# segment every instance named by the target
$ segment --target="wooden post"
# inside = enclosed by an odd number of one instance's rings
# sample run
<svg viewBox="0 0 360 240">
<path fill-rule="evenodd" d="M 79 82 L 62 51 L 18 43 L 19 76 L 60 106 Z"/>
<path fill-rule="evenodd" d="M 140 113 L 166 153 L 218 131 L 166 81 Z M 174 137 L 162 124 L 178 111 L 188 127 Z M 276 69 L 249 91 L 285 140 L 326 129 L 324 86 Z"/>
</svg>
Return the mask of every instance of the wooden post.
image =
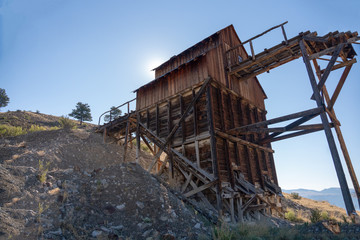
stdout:
<svg viewBox="0 0 360 240">
<path fill-rule="evenodd" d="M 123 162 L 125 162 L 127 147 L 127 142 L 129 130 L 129 120 L 128 118 L 126 125 L 125 135 L 125 139 L 123 147 Z"/>
<path fill-rule="evenodd" d="M 230 208 L 231 220 L 234 224 L 236 222 L 235 220 L 235 216 L 234 201 L 234 197 L 232 197 L 228 200 L 230 201 Z"/>
<path fill-rule="evenodd" d="M 250 41 L 251 55 L 252 53 L 252 60 L 255 61 L 255 54 L 253 46 L 252 41 Z"/>
<path fill-rule="evenodd" d="M 325 133 L 333 160 L 341 189 L 345 204 L 348 215 L 357 215 L 352 201 L 350 192 L 347 183 L 338 152 L 336 146 L 329 124 L 327 117 L 325 112 L 320 113 L 321 120 L 323 124 Z M 300 40 L 299 44 L 302 54 L 303 60 L 305 64 L 314 94 L 315 99 L 318 107 L 324 107 L 320 94 L 319 88 L 315 78 L 311 64 L 308 58 L 308 55 L 304 44 L 304 40 Z"/>
<path fill-rule="evenodd" d="M 215 178 L 219 179 L 218 165 L 217 158 L 216 143 L 216 139 L 214 127 L 213 116 L 212 108 L 211 85 L 209 85 L 206 90 L 207 112 L 208 123 L 210 136 L 211 156 L 212 160 L 213 174 Z M 219 180 L 216 187 L 216 189 L 217 209 L 220 217 L 222 216 L 222 207 L 221 188 L 221 184 Z"/>
<path fill-rule="evenodd" d="M 195 147 L 196 161 L 198 167 L 200 168 L 200 158 L 199 145 L 199 141 L 197 140 L 195 140 Z"/>
<path fill-rule="evenodd" d="M 241 223 L 245 222 L 244 221 L 242 207 L 243 204 L 242 197 L 239 197 L 237 201 L 239 203 L 237 204 L 238 210 L 238 221 Z"/>
<path fill-rule="evenodd" d="M 288 41 L 284 27 L 284 25 L 281 25 L 282 32 L 284 37 L 285 43 L 287 45 L 288 45 Z"/>
<path fill-rule="evenodd" d="M 103 143 L 106 143 L 107 130 L 106 126 L 104 129 L 103 136 Z"/>
<path fill-rule="evenodd" d="M 140 115 L 139 111 L 137 111 L 136 116 L 137 116 L 136 129 L 136 148 L 137 146 L 136 151 L 136 163 L 139 163 L 140 153 L 141 149 L 140 132 L 140 124 L 139 126 L 140 119 Z"/>
<path fill-rule="evenodd" d="M 347 147 L 340 128 L 340 125 L 335 124 L 334 128 L 337 135 L 340 146 L 343 153 L 344 158 L 353 184 L 358 201 L 359 207 L 360 205 L 360 188 L 352 163 L 349 152 L 348 153 Z M 326 103 L 327 101 L 329 111 L 336 117 L 335 111 L 333 108 L 333 104 L 334 104 L 343 84 L 344 84 L 346 78 L 352 66 L 353 65 L 350 65 L 345 68 L 338 85 L 332 98 L 330 99 L 326 86 L 323 87 L 323 93 L 325 97 Z M 321 79 L 321 77 L 320 68 L 315 59 L 313 61 L 319 79 Z M 335 100 L 333 100 L 333 99 L 335 95 Z M 341 87 L 338 86 L 341 84 Z"/>
</svg>

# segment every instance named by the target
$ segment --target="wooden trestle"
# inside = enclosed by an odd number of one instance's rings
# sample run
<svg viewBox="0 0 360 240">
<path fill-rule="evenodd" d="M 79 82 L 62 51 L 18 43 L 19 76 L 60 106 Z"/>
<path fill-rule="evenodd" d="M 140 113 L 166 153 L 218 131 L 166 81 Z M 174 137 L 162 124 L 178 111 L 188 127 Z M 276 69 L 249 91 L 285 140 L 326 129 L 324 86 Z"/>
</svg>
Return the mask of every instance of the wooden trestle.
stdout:
<svg viewBox="0 0 360 240">
<path fill-rule="evenodd" d="M 340 124 L 334 112 L 334 105 L 351 67 L 357 61 L 354 57 L 356 54 L 351 44 L 360 39 L 356 33 L 331 33 L 319 38 L 316 33 L 305 32 L 292 39 L 285 38 L 284 42 L 240 62 L 237 54 L 233 54 L 244 44 L 230 48 L 226 53 L 228 78 L 235 76 L 240 81 L 248 79 L 293 60 L 302 57 L 308 72 L 316 103 L 316 108 L 269 120 L 266 119 L 266 111 L 257 107 L 240 95 L 209 76 L 201 82 L 174 95 L 141 109 L 140 108 L 98 128 L 104 135 L 122 139 L 125 148 L 130 141 L 145 142 L 155 157 L 148 170 L 152 171 L 155 165 L 157 174 L 163 174 L 166 167 L 169 177 L 175 179 L 185 197 L 198 199 L 211 210 L 216 210 L 221 215 L 228 213 L 232 221 L 243 221 L 247 218 L 259 218 L 259 213 L 283 215 L 279 197 L 281 190 L 278 185 L 271 142 L 285 139 L 322 130 L 325 131 L 344 198 L 348 215 L 356 215 L 354 207 L 331 129 L 335 128 L 360 205 L 360 189 L 340 128 Z M 325 84 L 330 72 L 344 67 L 344 72 L 333 95 L 329 96 Z M 321 124 L 302 125 L 317 116 L 321 118 Z M 295 121 L 282 127 L 270 128 L 269 125 L 283 122 L 293 120 Z M 319 69 L 318 60 L 329 62 L 325 69 Z M 163 162 L 158 159 L 163 151 L 167 156 Z M 318 81 L 316 81 L 310 61 L 313 62 Z M 137 159 L 139 156 L 140 144 L 137 144 Z"/>
</svg>

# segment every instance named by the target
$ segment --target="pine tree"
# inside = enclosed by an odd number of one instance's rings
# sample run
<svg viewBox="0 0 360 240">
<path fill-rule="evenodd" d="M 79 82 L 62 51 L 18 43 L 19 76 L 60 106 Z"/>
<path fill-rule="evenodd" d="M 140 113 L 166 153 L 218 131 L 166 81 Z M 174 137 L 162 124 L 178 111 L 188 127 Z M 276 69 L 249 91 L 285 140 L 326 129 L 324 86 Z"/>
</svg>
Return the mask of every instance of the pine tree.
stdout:
<svg viewBox="0 0 360 240">
<path fill-rule="evenodd" d="M 9 98 L 6 93 L 5 89 L 0 88 L 0 108 L 5 107 L 7 106 L 9 102 Z"/>
<path fill-rule="evenodd" d="M 121 115 L 122 111 L 114 106 L 112 108 L 111 106 L 110 114 L 108 114 L 104 116 L 104 120 L 105 122 L 109 122 L 117 118 Z"/>
<path fill-rule="evenodd" d="M 80 120 L 80 125 L 82 125 L 82 122 L 85 121 L 92 121 L 92 117 L 90 111 L 91 113 L 90 107 L 88 104 L 84 103 L 78 102 L 76 106 L 76 109 L 73 109 L 71 113 L 68 115 L 76 119 Z"/>
</svg>

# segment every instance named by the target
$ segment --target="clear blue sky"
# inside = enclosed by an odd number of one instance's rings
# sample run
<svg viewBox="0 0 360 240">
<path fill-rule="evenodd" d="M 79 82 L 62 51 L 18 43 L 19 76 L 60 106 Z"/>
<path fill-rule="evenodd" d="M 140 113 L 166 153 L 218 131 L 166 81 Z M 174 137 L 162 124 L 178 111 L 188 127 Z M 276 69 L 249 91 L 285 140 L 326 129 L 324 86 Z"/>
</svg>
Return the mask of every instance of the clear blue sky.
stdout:
<svg viewBox="0 0 360 240">
<path fill-rule="evenodd" d="M 360 31 L 360 1 L 352 0 L 342 3 L 333 0 L 323 1 L 188 1 L 172 1 L 68 0 L 0 0 L 0 87 L 5 88 L 10 98 L 10 104 L 1 111 L 30 110 L 59 116 L 69 114 L 79 100 L 90 105 L 95 123 L 100 114 L 114 105 L 118 105 L 135 97 L 132 91 L 153 79 L 152 68 L 226 26 L 233 24 L 239 36 L 243 41 L 275 25 L 289 21 L 285 27 L 289 38 L 307 30 L 317 31 L 320 36 L 332 31 Z M 299 188 L 320 189 L 339 186 L 324 133 L 319 133 L 274 143 L 275 159 L 280 186 L 286 189 Z M 258 77 L 268 96 L 266 103 L 268 111 L 268 119 L 315 107 L 315 102 L 309 100 L 311 93 L 308 77 L 303 63 L 300 59 Z M 351 71 L 341 94 L 335 107 L 357 174 L 360 178 L 360 126 L 359 122 L 360 84 L 360 68 L 357 62 Z M 256 51 L 278 44 L 282 39 L 280 29 L 254 42 Z M 339 73 L 332 73 L 328 82 L 331 93 L 339 77 Z M 360 53 L 359 45 L 355 45 L 356 51 Z"/>
</svg>

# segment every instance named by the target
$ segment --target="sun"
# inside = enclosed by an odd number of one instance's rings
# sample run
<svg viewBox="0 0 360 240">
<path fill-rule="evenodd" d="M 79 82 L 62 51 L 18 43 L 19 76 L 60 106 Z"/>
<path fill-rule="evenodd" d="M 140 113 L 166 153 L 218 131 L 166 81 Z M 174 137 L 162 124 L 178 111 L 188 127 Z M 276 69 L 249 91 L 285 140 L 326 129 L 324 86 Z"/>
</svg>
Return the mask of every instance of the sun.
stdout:
<svg viewBox="0 0 360 240">
<path fill-rule="evenodd" d="M 146 73 L 147 77 L 152 78 L 150 79 L 154 79 L 155 77 L 155 71 L 151 71 L 155 68 L 161 65 L 164 61 L 163 59 L 157 58 L 152 58 L 154 59 L 150 59 L 147 61 L 146 68 Z"/>
</svg>

